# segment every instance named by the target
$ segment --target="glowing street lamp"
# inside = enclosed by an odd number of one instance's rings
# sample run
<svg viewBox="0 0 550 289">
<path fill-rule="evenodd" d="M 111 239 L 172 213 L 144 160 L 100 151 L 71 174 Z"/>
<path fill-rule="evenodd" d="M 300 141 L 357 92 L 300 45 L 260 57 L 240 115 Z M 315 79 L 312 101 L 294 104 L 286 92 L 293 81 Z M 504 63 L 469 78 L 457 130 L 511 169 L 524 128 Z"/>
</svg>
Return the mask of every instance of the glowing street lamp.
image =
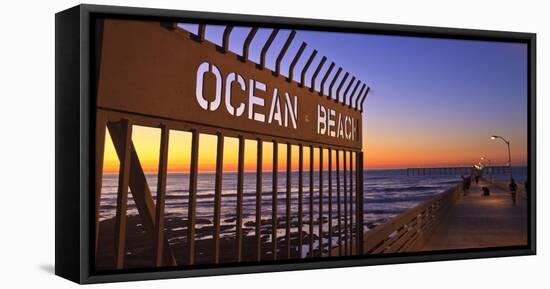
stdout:
<svg viewBox="0 0 550 289">
<path fill-rule="evenodd" d="M 510 142 L 501 136 L 495 135 L 494 135 L 490 137 L 493 140 L 497 139 L 501 139 L 503 141 L 507 144 L 508 152 L 508 162 L 510 177 L 510 182 L 512 179 L 512 174 L 511 159 L 510 146 Z"/>
</svg>

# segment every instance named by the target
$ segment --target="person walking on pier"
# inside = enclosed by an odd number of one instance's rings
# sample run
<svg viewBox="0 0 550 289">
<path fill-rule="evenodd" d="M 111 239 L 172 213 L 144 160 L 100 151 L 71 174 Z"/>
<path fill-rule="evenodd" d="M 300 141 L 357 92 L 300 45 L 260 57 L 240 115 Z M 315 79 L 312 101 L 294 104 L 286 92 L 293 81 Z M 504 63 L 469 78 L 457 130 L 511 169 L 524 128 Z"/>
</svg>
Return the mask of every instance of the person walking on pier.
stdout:
<svg viewBox="0 0 550 289">
<path fill-rule="evenodd" d="M 464 177 L 463 175 L 461 176 L 462 180 L 462 187 L 464 195 L 466 195 L 469 191 L 471 184 L 471 177 Z"/>
<path fill-rule="evenodd" d="M 518 188 L 517 184 L 516 184 L 514 179 L 512 178 L 510 182 L 509 187 L 511 193 L 513 205 L 516 206 L 516 202 L 517 188 Z"/>
</svg>

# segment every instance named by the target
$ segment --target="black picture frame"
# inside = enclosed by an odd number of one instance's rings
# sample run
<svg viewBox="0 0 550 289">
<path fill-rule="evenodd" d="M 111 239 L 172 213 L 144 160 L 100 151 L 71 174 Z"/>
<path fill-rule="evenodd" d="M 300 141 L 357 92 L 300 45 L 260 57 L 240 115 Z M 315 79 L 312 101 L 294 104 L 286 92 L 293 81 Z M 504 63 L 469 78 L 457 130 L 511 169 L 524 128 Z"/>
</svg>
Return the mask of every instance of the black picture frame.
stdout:
<svg viewBox="0 0 550 289">
<path fill-rule="evenodd" d="M 55 161 L 55 184 L 55 274 L 78 283 L 93 283 L 249 273 L 405 263 L 480 258 L 531 255 L 536 254 L 536 34 L 511 32 L 369 23 L 217 13 L 92 5 L 83 4 L 58 13 L 55 17 L 55 59 L 55 95 Z M 98 16 L 118 18 L 171 21 L 201 21 L 239 25 L 259 24 L 263 26 L 292 27 L 328 31 L 349 31 L 362 33 L 460 39 L 519 42 L 528 44 L 528 180 L 531 185 L 528 203 L 529 217 L 528 246 L 439 251 L 422 253 L 405 253 L 363 257 L 348 257 L 325 259 L 308 259 L 301 261 L 262 262 L 257 264 L 203 265 L 190 269 L 174 268 L 127 270 L 96 273 L 92 265 L 92 237 L 94 233 L 91 223 L 93 210 L 94 174 L 94 117 L 93 113 L 95 88 L 94 48 L 95 43 L 93 19 Z"/>
</svg>

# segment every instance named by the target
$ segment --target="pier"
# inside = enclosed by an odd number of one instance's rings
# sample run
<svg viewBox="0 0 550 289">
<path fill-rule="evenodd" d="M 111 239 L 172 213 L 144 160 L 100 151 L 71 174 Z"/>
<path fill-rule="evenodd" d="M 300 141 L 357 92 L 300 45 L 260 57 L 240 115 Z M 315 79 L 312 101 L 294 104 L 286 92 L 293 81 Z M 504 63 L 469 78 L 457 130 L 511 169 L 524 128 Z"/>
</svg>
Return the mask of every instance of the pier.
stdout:
<svg viewBox="0 0 550 289">
<path fill-rule="evenodd" d="M 472 166 L 456 166 L 452 167 L 440 167 L 418 168 L 407 168 L 407 176 L 419 176 L 442 175 L 470 175 L 474 167 Z M 510 167 L 506 166 L 485 166 L 481 169 L 483 174 L 487 175 L 496 174 L 508 173 Z"/>
<path fill-rule="evenodd" d="M 462 197 L 449 209 L 445 218 L 424 244 L 421 250 L 445 250 L 471 248 L 482 248 L 507 246 L 527 245 L 527 233 L 528 223 L 527 204 L 525 195 L 520 193 L 517 197 L 516 206 L 513 205 L 510 192 L 500 184 L 492 184 L 482 180 L 478 185 L 473 184 L 468 194 Z M 491 191 L 491 196 L 482 196 L 481 186 L 487 186 Z M 518 192 L 525 192 L 521 185 Z"/>
<path fill-rule="evenodd" d="M 368 254 L 446 250 L 472 248 L 482 248 L 526 245 L 528 224 L 527 203 L 528 196 L 523 185 L 518 185 L 517 201 L 515 207 L 506 182 L 492 182 L 482 178 L 478 184 L 473 183 L 466 195 L 460 182 L 446 191 L 394 217 L 364 234 L 363 253 Z M 482 190 L 484 186 L 490 188 L 490 196 L 482 196 Z"/>
</svg>

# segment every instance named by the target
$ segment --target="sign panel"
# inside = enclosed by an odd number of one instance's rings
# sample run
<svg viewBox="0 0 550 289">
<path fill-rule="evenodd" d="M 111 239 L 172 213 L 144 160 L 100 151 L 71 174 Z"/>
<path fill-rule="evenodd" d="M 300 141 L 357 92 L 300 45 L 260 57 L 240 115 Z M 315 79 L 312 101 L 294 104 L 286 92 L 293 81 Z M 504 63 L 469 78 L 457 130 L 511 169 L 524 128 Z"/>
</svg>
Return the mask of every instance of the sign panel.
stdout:
<svg viewBox="0 0 550 289">
<path fill-rule="evenodd" d="M 193 35 L 181 29 L 170 30 L 155 22 L 105 20 L 102 43 L 97 102 L 98 108 L 108 109 L 211 126 L 226 129 L 232 129 L 308 142 L 361 149 L 361 112 L 323 96 L 286 78 L 228 51 L 224 52 L 211 42 L 192 40 Z"/>
</svg>

